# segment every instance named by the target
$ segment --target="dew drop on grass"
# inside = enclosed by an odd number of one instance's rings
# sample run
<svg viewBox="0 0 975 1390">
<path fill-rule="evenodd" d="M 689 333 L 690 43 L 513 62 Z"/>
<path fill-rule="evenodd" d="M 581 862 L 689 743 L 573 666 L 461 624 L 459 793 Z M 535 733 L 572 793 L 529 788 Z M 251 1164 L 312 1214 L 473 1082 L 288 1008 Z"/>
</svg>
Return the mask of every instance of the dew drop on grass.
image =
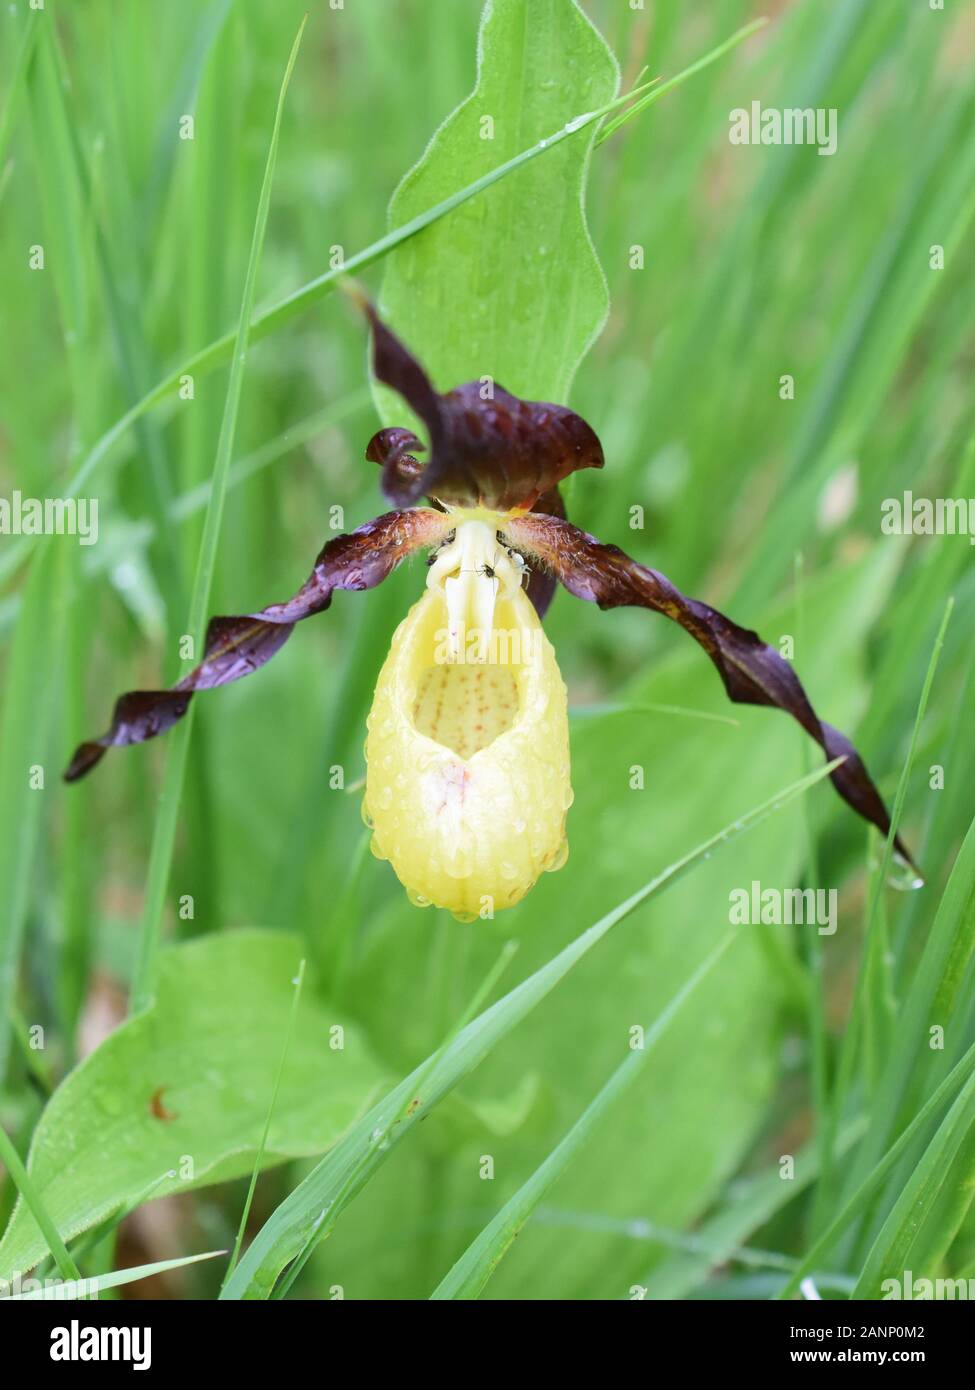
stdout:
<svg viewBox="0 0 975 1390">
<path fill-rule="evenodd" d="M 925 881 L 903 857 L 895 852 L 893 856 L 891 868 L 887 876 L 887 885 L 894 890 L 903 892 L 916 891 L 924 886 Z"/>
</svg>

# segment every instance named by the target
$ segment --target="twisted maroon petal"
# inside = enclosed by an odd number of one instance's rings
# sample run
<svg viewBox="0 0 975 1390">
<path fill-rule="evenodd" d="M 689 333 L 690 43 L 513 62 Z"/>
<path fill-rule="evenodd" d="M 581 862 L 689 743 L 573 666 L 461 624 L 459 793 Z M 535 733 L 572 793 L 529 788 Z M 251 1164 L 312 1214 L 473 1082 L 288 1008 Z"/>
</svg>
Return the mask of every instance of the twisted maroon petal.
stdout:
<svg viewBox="0 0 975 1390">
<path fill-rule="evenodd" d="M 117 700 L 109 730 L 97 740 L 82 743 L 76 750 L 63 778 L 70 782 L 80 779 L 98 763 L 108 747 L 141 743 L 167 731 L 185 714 L 194 693 L 239 680 L 263 666 L 288 640 L 296 623 L 329 607 L 335 589 L 358 591 L 373 588 L 384 580 L 401 560 L 420 547 L 437 544 L 450 528 L 444 514 L 427 508 L 390 512 L 325 544 L 307 581 L 291 599 L 249 615 L 213 617 L 207 627 L 203 660 L 170 690 L 128 692 Z"/>
<path fill-rule="evenodd" d="M 853 744 L 839 731 L 819 719 L 791 665 L 753 631 L 741 627 L 710 606 L 681 594 L 663 574 L 637 563 L 616 546 L 605 544 L 562 519 L 534 513 L 511 519 L 505 526 L 505 538 L 527 557 L 542 563 L 572 594 L 606 609 L 621 606 L 641 606 L 664 614 L 684 628 L 703 647 L 720 674 L 732 702 L 779 708 L 792 715 L 823 750 L 828 761 L 842 756 L 844 762 L 830 774 L 834 787 L 857 813 L 887 835 L 891 827 L 887 808 Z M 894 846 L 907 863 L 914 861 L 898 836 Z"/>
<path fill-rule="evenodd" d="M 603 466 L 603 452 L 596 434 L 582 418 L 562 405 L 521 400 L 488 377 L 458 386 L 443 395 L 436 392 L 422 367 L 366 300 L 361 303 L 373 329 L 373 366 L 376 377 L 401 395 L 427 428 L 432 457 L 422 468 L 412 452 L 421 447 L 415 435 L 404 429 L 384 429 L 370 443 L 366 457 L 383 464 L 383 490 L 396 505 L 407 505 L 423 495 L 457 505 L 479 505 L 498 510 L 531 507 L 570 473 L 582 468 Z"/>
</svg>

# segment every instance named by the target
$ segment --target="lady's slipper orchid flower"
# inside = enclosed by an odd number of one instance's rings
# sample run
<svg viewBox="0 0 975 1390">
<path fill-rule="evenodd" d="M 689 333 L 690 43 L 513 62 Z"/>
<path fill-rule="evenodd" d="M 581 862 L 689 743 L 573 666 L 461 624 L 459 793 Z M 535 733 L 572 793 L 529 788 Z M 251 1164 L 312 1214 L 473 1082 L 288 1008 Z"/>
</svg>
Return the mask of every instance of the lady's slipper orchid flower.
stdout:
<svg viewBox="0 0 975 1390">
<path fill-rule="evenodd" d="M 371 440 L 365 455 L 382 466 L 382 488 L 397 509 L 327 543 L 295 597 L 252 614 L 211 619 L 202 662 L 169 691 L 133 691 L 118 699 L 108 733 L 78 748 L 64 777 L 71 782 L 88 773 L 108 747 L 141 742 L 167 730 L 184 714 L 194 693 L 236 680 L 260 668 L 287 640 L 297 622 L 329 607 L 334 590 L 365 590 L 380 584 L 408 554 L 432 548 L 425 592 L 400 625 L 378 679 L 368 729 L 364 817 L 373 830 L 373 853 L 389 861 L 415 904 L 443 906 L 465 921 L 520 901 L 543 871 L 559 868 L 566 860 L 565 821 L 571 802 L 566 690 L 541 622 L 557 584 L 603 609 L 627 605 L 659 611 L 682 626 L 709 654 L 732 701 L 777 707 L 791 714 L 831 759 L 843 758 L 830 779 L 852 808 L 886 835 L 891 824 L 884 803 L 854 747 L 844 736 L 818 718 L 790 664 L 773 648 L 704 603 L 684 597 L 664 576 L 568 523 L 557 485 L 576 469 L 604 466 L 601 445 L 582 418 L 562 406 L 520 400 L 496 385 L 493 394 L 476 381 L 439 395 L 419 364 L 366 303 L 373 332 L 375 376 L 405 399 L 429 433 L 430 461 L 418 462 L 425 445 L 407 429 L 383 429 Z M 413 505 L 426 495 L 432 507 Z"/>
</svg>

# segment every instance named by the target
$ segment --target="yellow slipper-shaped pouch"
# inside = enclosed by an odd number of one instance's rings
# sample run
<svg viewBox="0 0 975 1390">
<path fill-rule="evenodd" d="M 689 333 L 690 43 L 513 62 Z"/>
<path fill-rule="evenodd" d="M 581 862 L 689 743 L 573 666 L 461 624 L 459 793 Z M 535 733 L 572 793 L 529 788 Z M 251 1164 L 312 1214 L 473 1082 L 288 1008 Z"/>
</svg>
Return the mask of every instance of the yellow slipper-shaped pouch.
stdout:
<svg viewBox="0 0 975 1390">
<path fill-rule="evenodd" d="M 519 902 L 543 871 L 559 868 L 566 860 L 565 817 L 571 801 L 566 691 L 552 648 L 520 583 L 521 576 L 510 555 L 500 551 L 492 525 L 477 520 L 460 523 L 455 540 L 435 561 L 425 594 L 398 627 L 378 681 L 368 722 L 365 821 L 373 828 L 372 853 L 389 861 L 414 904 L 443 907 L 468 922 Z"/>
</svg>

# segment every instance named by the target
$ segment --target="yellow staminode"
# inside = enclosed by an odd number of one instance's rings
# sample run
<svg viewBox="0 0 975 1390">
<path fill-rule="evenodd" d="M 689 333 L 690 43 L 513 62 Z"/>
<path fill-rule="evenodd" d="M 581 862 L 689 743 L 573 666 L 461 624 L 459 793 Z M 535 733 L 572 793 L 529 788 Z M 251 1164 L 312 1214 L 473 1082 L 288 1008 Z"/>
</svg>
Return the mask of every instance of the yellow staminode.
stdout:
<svg viewBox="0 0 975 1390">
<path fill-rule="evenodd" d="M 552 648 L 522 587 L 519 566 L 498 541 L 492 520 L 459 512 L 454 542 L 441 551 L 430 571 L 427 591 L 399 626 L 377 683 L 365 747 L 368 766 L 363 814 L 373 829 L 372 852 L 389 860 L 414 904 L 444 907 L 465 921 L 488 916 L 521 900 L 542 872 L 560 867 L 566 858 L 565 819 L 571 800 L 566 693 Z"/>
</svg>

